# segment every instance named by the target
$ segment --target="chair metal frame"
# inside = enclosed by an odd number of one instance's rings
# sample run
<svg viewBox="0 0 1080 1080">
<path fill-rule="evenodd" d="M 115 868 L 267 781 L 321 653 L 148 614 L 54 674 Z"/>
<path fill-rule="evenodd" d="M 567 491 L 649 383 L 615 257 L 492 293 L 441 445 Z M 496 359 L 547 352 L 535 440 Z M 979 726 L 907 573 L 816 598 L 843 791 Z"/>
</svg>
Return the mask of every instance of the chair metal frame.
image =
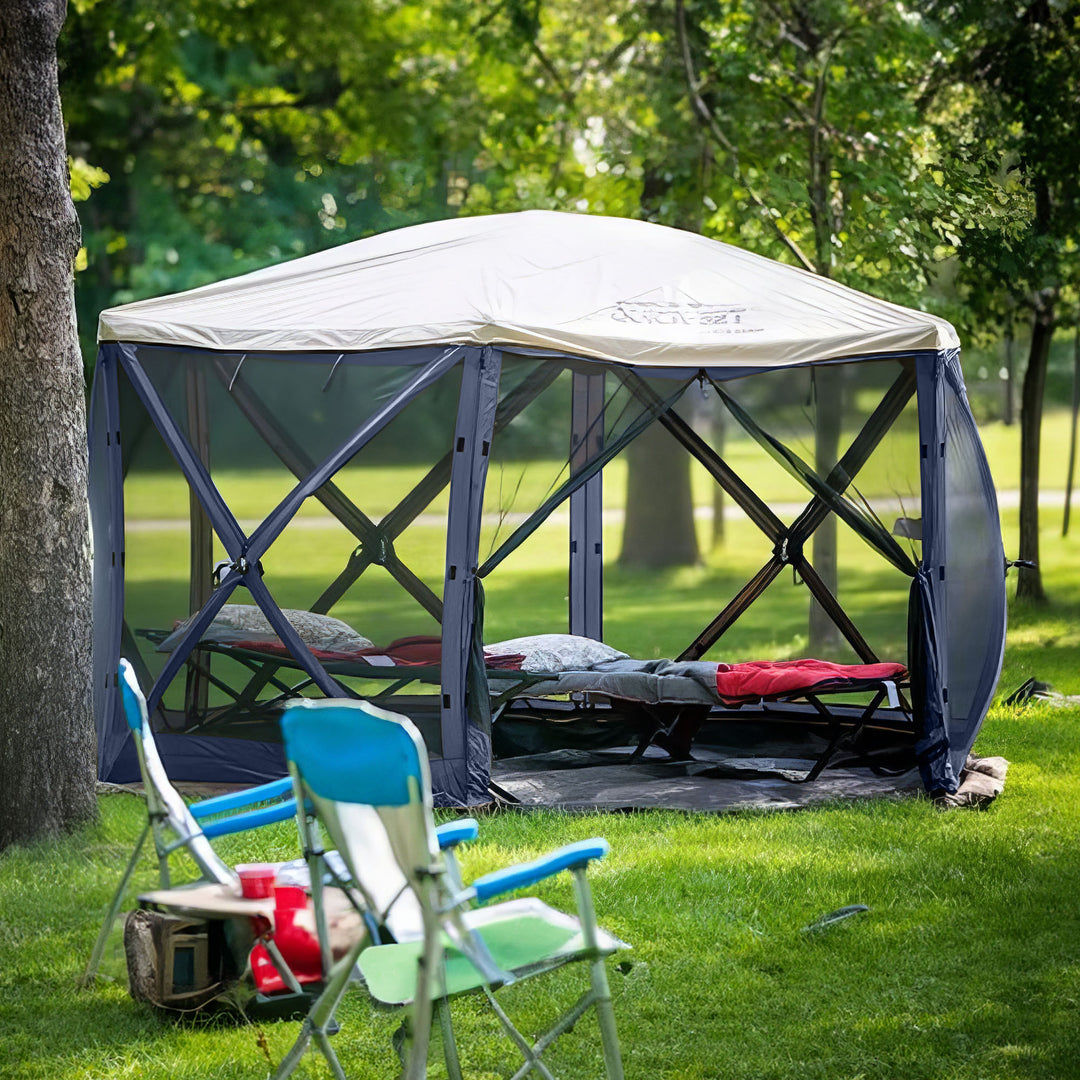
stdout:
<svg viewBox="0 0 1080 1080">
<path fill-rule="evenodd" d="M 383 949 L 388 962 L 407 957 L 416 965 L 415 988 L 408 1002 L 408 1042 L 403 1055 L 405 1080 L 426 1077 L 432 1022 L 440 1024 L 446 1068 L 451 1080 L 461 1080 L 461 1068 L 451 1018 L 445 981 L 448 946 L 473 969 L 465 989 L 481 991 L 524 1060 L 514 1080 L 533 1072 L 547 1080 L 554 1080 L 541 1055 L 591 1008 L 597 1013 L 607 1080 L 622 1080 L 623 1072 L 605 958 L 624 944 L 599 928 L 587 874 L 588 865 L 608 853 L 603 839 L 581 840 L 531 862 L 487 874 L 464 886 L 454 854 L 454 846 L 477 836 L 477 823 L 469 819 L 434 828 L 430 776 L 422 737 L 409 719 L 361 701 L 300 700 L 285 707 L 281 726 L 300 813 L 301 832 L 312 867 L 311 880 L 318 914 L 322 848 L 307 809 L 312 812 L 345 862 L 369 929 L 327 972 L 322 995 L 315 1001 L 296 1041 L 273 1075 L 280 1080 L 291 1074 L 313 1041 L 339 1080 L 346 1076 L 329 1042 L 335 1011 L 358 964 L 376 1000 L 375 983 L 365 966 Z M 496 999 L 494 989 L 577 961 L 589 962 L 589 989 L 536 1040 L 523 1036 Z M 544 912 L 573 927 L 573 947 L 548 953 L 515 970 L 502 969 L 485 942 L 482 927 L 522 915 L 524 905 L 530 913 Z M 506 894 L 533 885 L 564 870 L 572 872 L 578 906 L 576 921 L 533 899 L 503 901 L 490 907 L 480 906 Z M 317 918 L 320 937 L 325 942 L 325 921 Z"/>
<path fill-rule="evenodd" d="M 146 798 L 147 822 L 138 839 L 112 899 L 80 983 L 86 987 L 95 981 L 106 945 L 148 837 L 152 837 L 158 864 L 159 889 L 171 888 L 170 856 L 179 851 L 187 851 L 204 879 L 222 884 L 234 884 L 239 878 L 210 845 L 210 839 L 294 818 L 296 814 L 290 777 L 188 805 L 172 785 L 159 756 L 148 717 L 147 704 L 130 661 L 120 659 L 119 678 L 125 719 L 132 734 Z M 271 941 L 265 944 L 283 976 L 288 969 Z"/>
</svg>

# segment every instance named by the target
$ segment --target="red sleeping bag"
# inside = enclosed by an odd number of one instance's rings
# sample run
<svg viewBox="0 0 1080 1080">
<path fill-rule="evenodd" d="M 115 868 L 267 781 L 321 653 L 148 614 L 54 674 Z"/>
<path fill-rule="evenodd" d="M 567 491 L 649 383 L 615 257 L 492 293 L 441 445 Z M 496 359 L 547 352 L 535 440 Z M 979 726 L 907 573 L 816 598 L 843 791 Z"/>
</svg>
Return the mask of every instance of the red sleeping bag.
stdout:
<svg viewBox="0 0 1080 1080">
<path fill-rule="evenodd" d="M 725 704 L 739 704 L 764 698 L 776 697 L 808 690 L 843 689 L 862 682 L 906 679 L 907 670 L 903 664 L 887 663 L 847 665 L 812 659 L 799 659 L 786 661 L 755 661 L 736 664 L 718 663 L 716 677 L 717 693 Z"/>
<path fill-rule="evenodd" d="M 332 661 L 358 661 L 374 663 L 378 666 L 428 666 L 441 664 L 441 639 L 436 636 L 421 635 L 396 639 L 385 647 L 372 646 L 345 650 L 329 650 L 311 646 L 311 652 L 317 659 Z M 286 646 L 278 640 L 268 641 L 254 639 L 231 642 L 234 647 L 280 656 L 289 656 Z M 517 654 L 485 655 L 486 667 L 502 669 L 520 669 L 525 656 Z"/>
</svg>

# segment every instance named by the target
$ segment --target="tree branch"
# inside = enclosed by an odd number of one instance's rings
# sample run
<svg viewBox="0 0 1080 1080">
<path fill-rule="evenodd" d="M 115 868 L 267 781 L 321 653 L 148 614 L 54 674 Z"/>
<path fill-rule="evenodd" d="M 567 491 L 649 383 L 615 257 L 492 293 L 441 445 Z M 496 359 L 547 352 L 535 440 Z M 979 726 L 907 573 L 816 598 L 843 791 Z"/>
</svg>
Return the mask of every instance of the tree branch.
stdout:
<svg viewBox="0 0 1080 1080">
<path fill-rule="evenodd" d="M 692 106 L 702 125 L 715 141 L 728 154 L 734 179 L 745 188 L 753 204 L 761 210 L 778 238 L 804 268 L 812 272 L 817 272 L 813 263 L 802 251 L 794 239 L 786 234 L 771 213 L 771 209 L 756 192 L 743 171 L 739 162 L 737 148 L 720 127 L 712 111 L 701 95 L 686 30 L 685 0 L 676 0 L 676 26 L 687 88 Z"/>
</svg>

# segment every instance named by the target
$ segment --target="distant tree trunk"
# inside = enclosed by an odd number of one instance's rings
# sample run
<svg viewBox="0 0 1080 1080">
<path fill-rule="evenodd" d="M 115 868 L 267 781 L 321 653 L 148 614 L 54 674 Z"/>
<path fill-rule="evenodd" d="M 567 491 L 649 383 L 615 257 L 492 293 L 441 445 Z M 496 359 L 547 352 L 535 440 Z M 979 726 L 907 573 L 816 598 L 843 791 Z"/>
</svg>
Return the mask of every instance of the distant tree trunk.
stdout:
<svg viewBox="0 0 1080 1080">
<path fill-rule="evenodd" d="M 815 371 L 815 471 L 824 479 L 838 461 L 843 415 L 844 378 L 842 369 L 822 367 Z M 834 514 L 830 513 L 813 534 L 811 562 L 819 577 L 835 596 L 838 589 L 837 522 Z M 842 639 L 839 629 L 816 600 L 811 597 L 808 630 L 810 652 L 818 657 L 839 649 Z"/>
<path fill-rule="evenodd" d="M 814 120 L 809 129 L 809 166 L 808 189 L 810 214 L 814 229 L 814 269 L 822 277 L 830 277 L 834 250 L 833 238 L 838 229 L 832 186 L 833 169 L 829 134 L 825 119 L 831 55 L 836 39 L 820 40 L 816 42 L 813 67 L 815 71 Z M 843 416 L 844 372 L 836 368 L 822 367 L 815 370 L 815 470 L 824 479 L 838 460 Z M 811 563 L 824 585 L 835 595 L 838 588 L 837 524 L 835 516 L 830 512 L 812 536 Z M 816 600 L 811 596 L 808 620 L 809 652 L 815 656 L 827 656 L 841 647 L 842 636 L 836 625 Z"/>
<path fill-rule="evenodd" d="M 95 814 L 95 761 L 91 687 L 91 603 L 87 501 L 85 391 L 74 317 L 73 278 L 80 233 L 70 195 L 57 78 L 56 43 L 66 10 L 65 0 L 5 0 L 0 12 L 0 685 L 3 689 L 3 714 L 0 718 L 0 847 L 66 828 Z"/>
<path fill-rule="evenodd" d="M 619 561 L 622 565 L 654 568 L 698 564 L 699 554 L 694 525 L 689 456 L 659 422 L 655 422 L 626 448 L 628 474 L 623 542 Z M 645 218 L 654 220 L 671 186 L 671 177 L 663 167 L 645 167 L 640 201 Z M 700 232 L 700 221 L 686 220 L 680 224 L 689 231 Z"/>
<path fill-rule="evenodd" d="M 1023 382 L 1021 401 L 1021 456 L 1019 560 L 1036 563 L 1035 569 L 1020 569 L 1016 594 L 1018 599 L 1039 603 L 1047 600 L 1039 566 L 1039 514 L 1038 510 L 1041 424 L 1048 358 L 1055 325 L 1056 292 L 1050 291 L 1039 298 L 1033 323 L 1028 363 Z"/>
<path fill-rule="evenodd" d="M 722 547 L 726 537 L 726 524 L 725 515 L 726 503 L 724 489 L 718 484 L 712 483 L 712 547 L 714 551 Z M 716 402 L 712 427 L 712 447 L 718 455 L 723 456 L 726 431 L 726 415 L 719 402 Z"/>
<path fill-rule="evenodd" d="M 1074 484 L 1078 428 L 1078 421 L 1080 421 L 1080 312 L 1078 317 L 1074 332 L 1074 353 L 1072 395 L 1070 417 L 1070 434 L 1068 460 L 1066 473 L 1065 500 L 1062 529 L 1063 538 L 1068 536 L 1070 522 L 1072 495 Z"/>
<path fill-rule="evenodd" d="M 622 547 L 619 561 L 621 565 L 654 568 L 696 564 L 699 560 L 690 487 L 690 459 L 679 443 L 656 421 L 627 448 L 628 470 L 625 520 Z"/>
</svg>

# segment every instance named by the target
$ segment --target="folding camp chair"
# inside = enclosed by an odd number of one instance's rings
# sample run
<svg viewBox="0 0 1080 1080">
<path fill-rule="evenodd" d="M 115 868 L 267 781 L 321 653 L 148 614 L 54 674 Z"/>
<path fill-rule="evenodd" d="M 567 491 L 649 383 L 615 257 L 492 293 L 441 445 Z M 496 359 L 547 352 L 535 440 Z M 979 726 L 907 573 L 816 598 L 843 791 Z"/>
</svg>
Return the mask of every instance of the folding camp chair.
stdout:
<svg viewBox="0 0 1080 1080">
<path fill-rule="evenodd" d="M 439 1018 L 448 1075 L 455 1080 L 461 1075 L 447 999 L 473 989 L 485 994 L 500 1022 L 525 1059 L 515 1078 L 533 1071 L 552 1080 L 541 1055 L 591 1008 L 596 1010 L 608 1080 L 621 1080 L 623 1073 L 604 958 L 624 944 L 598 928 L 585 869 L 608 852 L 607 842 L 597 838 L 569 845 L 535 861 L 487 874 L 464 888 L 452 852 L 452 843 L 475 836 L 476 822 L 464 821 L 438 831 L 433 827 L 430 776 L 422 738 L 409 720 L 360 701 L 303 700 L 287 705 L 280 723 L 298 798 L 311 807 L 343 859 L 356 890 L 363 896 L 372 942 L 387 928 L 396 940 L 380 945 L 361 939 L 333 966 L 296 1042 L 275 1073 L 275 1080 L 290 1075 L 313 1038 L 339 1079 L 345 1076 L 327 1040 L 327 1028 L 357 962 L 371 996 L 384 1004 L 411 1005 L 404 1077 L 411 1080 L 425 1076 L 433 1014 Z M 494 996 L 493 989 L 579 960 L 589 962 L 591 987 L 538 1039 L 531 1042 L 518 1031 Z M 531 897 L 485 907 L 476 905 L 536 883 L 565 869 L 573 872 L 579 917 L 566 915 Z M 418 916 L 420 934 L 407 933 Z M 318 844 L 309 835 L 309 848 L 317 854 Z M 312 869 L 313 886 L 323 878 Z"/>
<path fill-rule="evenodd" d="M 120 685 L 125 718 L 132 734 L 144 786 L 148 819 L 115 892 L 82 979 L 82 985 L 93 983 L 109 936 L 148 834 L 152 834 L 159 866 L 159 888 L 171 888 L 169 858 L 174 852 L 185 850 L 206 880 L 226 885 L 238 881 L 237 875 L 215 852 L 209 842 L 213 837 L 239 832 L 292 818 L 296 813 L 290 777 L 234 793 L 187 805 L 171 784 L 160 759 L 149 722 L 146 703 L 131 664 L 123 658 L 119 664 Z"/>
</svg>

